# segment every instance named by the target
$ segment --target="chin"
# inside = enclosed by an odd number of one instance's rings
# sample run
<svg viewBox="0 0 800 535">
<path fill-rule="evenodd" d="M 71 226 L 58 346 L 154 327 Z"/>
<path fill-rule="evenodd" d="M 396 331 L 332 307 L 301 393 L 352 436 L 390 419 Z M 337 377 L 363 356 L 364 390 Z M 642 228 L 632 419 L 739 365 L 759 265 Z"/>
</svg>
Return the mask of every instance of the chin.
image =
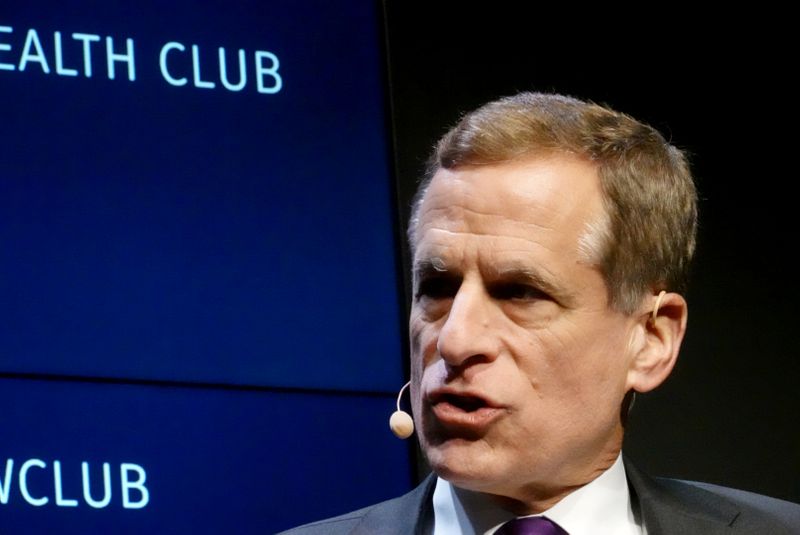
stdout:
<svg viewBox="0 0 800 535">
<path fill-rule="evenodd" d="M 494 486 L 492 482 L 504 480 L 502 464 L 496 453 L 485 442 L 455 438 L 435 445 L 424 446 L 426 457 L 431 468 L 438 476 L 461 488 L 477 491 L 484 491 Z"/>
</svg>

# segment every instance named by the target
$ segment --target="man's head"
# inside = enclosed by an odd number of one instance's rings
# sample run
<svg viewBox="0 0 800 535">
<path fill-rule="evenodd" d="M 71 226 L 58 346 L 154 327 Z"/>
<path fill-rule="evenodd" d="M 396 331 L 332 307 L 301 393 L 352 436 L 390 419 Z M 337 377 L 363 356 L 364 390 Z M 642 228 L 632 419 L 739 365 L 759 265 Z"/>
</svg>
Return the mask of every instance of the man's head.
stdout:
<svg viewBox="0 0 800 535">
<path fill-rule="evenodd" d="M 412 398 L 422 446 L 434 470 L 459 486 L 504 497 L 521 510 L 533 510 L 592 480 L 616 458 L 622 439 L 621 412 L 627 392 L 651 390 L 671 372 L 686 325 L 686 303 L 681 296 L 694 245 L 696 196 L 685 158 L 653 129 L 606 108 L 555 95 L 524 94 L 491 103 L 466 116 L 439 142 L 413 211 L 409 234 L 413 251 L 414 299 L 410 321 L 412 364 Z M 650 314 L 659 290 L 668 290 L 654 322 Z"/>
<path fill-rule="evenodd" d="M 415 248 L 415 234 L 420 205 L 431 179 L 438 170 L 494 165 L 547 154 L 577 157 L 594 165 L 600 178 L 605 214 L 586 235 L 584 247 L 594 256 L 607 282 L 613 305 L 619 310 L 632 311 L 645 294 L 656 288 L 685 293 L 695 242 L 697 213 L 695 189 L 687 162 L 681 151 L 666 142 L 656 130 L 626 115 L 598 105 L 559 95 L 534 93 L 520 93 L 488 104 L 468 114 L 440 140 L 428 162 L 428 169 L 415 198 L 409 230 L 410 247 Z"/>
</svg>

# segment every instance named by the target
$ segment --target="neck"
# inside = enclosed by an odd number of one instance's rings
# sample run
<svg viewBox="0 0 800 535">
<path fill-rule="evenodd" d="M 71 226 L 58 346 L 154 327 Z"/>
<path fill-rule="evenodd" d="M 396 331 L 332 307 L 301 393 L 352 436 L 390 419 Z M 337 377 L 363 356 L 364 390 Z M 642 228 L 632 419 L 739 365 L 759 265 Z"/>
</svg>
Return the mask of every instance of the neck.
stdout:
<svg viewBox="0 0 800 535">
<path fill-rule="evenodd" d="M 574 474 L 570 477 L 552 484 L 532 483 L 517 489 L 513 492 L 499 494 L 489 493 L 482 493 L 498 507 L 517 516 L 522 516 L 543 513 L 552 507 L 574 491 L 584 486 L 597 478 L 612 466 L 619 456 L 620 448 L 608 452 L 595 460 L 590 467 L 578 474 Z M 562 483 L 568 479 L 570 484 Z M 462 492 L 460 488 L 457 492 Z"/>
</svg>

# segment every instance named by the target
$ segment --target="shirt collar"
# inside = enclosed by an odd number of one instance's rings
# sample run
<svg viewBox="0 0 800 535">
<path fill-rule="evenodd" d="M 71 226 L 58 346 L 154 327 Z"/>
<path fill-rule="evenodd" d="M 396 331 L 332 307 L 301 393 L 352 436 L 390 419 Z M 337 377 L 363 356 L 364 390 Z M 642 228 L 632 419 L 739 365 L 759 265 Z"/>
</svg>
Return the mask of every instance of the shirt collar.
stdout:
<svg viewBox="0 0 800 535">
<path fill-rule="evenodd" d="M 612 466 L 591 482 L 571 493 L 542 514 L 556 522 L 571 535 L 642 535 L 644 531 L 637 522 L 632 509 L 624 466 L 620 455 Z M 516 516 L 497 507 L 484 495 L 455 487 L 445 480 L 438 478 L 433 496 L 434 522 L 434 535 L 456 534 L 471 535 L 491 535 L 501 524 Z"/>
</svg>

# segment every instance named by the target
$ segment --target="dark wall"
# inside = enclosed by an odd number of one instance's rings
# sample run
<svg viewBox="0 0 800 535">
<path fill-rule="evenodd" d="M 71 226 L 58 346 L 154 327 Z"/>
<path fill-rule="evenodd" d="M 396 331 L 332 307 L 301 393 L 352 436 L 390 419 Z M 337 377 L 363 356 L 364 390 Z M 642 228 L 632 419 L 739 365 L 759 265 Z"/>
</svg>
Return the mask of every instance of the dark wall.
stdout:
<svg viewBox="0 0 800 535">
<path fill-rule="evenodd" d="M 494 98 L 521 90 L 556 91 L 607 104 L 652 124 L 690 155 L 701 197 L 701 227 L 692 287 L 688 296 L 691 320 L 679 361 L 671 378 L 658 391 L 638 397 L 629 427 L 625 451 L 653 474 L 712 481 L 800 502 L 800 431 L 795 414 L 800 406 L 800 349 L 796 304 L 800 294 L 795 260 L 796 202 L 793 192 L 796 147 L 789 128 L 798 117 L 791 100 L 788 38 L 778 16 L 728 13 L 721 19 L 701 21 L 692 13 L 662 12 L 634 23 L 621 14 L 585 13 L 579 24 L 572 13 L 521 8 L 528 3 L 492 3 L 493 11 L 464 9 L 463 4 L 443 2 L 423 7 L 405 1 L 387 0 L 387 14 L 400 201 L 405 214 L 419 172 L 433 142 L 464 112 Z"/>
</svg>

